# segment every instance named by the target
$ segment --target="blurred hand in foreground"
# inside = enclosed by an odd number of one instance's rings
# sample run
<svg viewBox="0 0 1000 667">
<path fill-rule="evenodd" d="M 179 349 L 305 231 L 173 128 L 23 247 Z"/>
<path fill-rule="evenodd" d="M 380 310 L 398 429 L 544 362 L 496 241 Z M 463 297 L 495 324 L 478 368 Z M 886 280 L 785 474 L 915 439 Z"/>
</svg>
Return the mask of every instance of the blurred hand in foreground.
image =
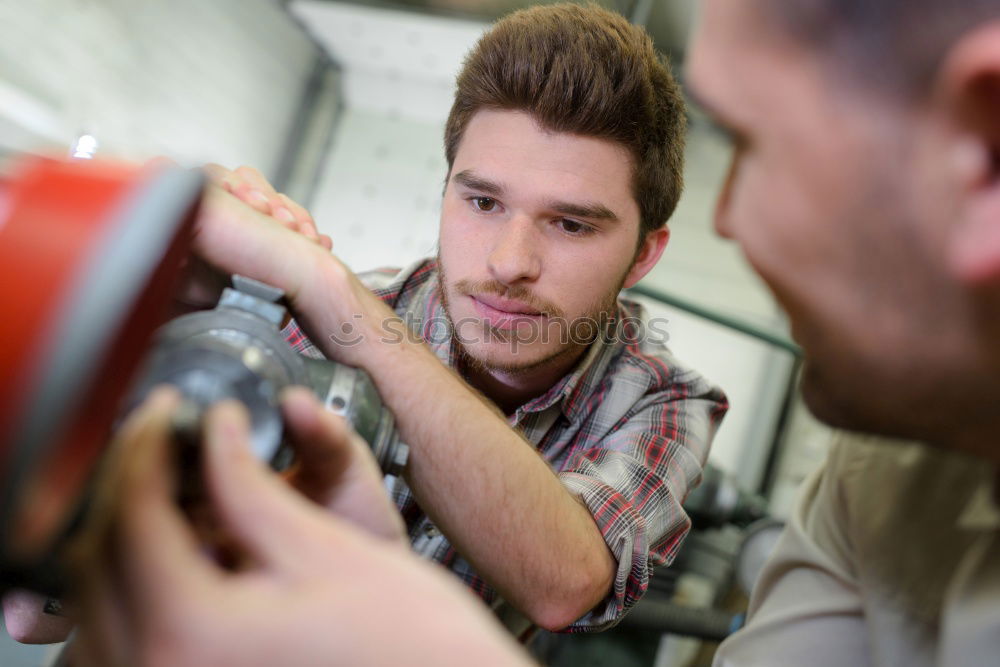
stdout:
<svg viewBox="0 0 1000 667">
<path fill-rule="evenodd" d="M 317 506 L 263 466 L 249 451 L 247 414 L 237 403 L 223 403 L 210 410 L 204 425 L 204 480 L 215 524 L 242 552 L 238 568 L 223 567 L 205 552 L 189 522 L 175 504 L 170 451 L 170 418 L 179 398 L 171 390 L 161 390 L 132 415 L 120 433 L 115 462 L 97 500 L 99 515 L 91 527 L 92 543 L 81 547 L 82 623 L 72 659 L 74 665 L 304 665 L 327 664 L 360 665 L 523 665 L 529 662 L 481 604 L 448 575 L 400 548 L 400 525 L 365 506 L 374 469 L 357 461 L 355 442 L 344 425 L 334 426 L 301 394 L 286 398 L 286 415 L 300 427 L 299 435 L 316 434 L 315 447 L 337 449 L 341 452 L 324 455 L 328 464 L 308 476 L 292 473 L 292 482 L 326 506 Z"/>
</svg>

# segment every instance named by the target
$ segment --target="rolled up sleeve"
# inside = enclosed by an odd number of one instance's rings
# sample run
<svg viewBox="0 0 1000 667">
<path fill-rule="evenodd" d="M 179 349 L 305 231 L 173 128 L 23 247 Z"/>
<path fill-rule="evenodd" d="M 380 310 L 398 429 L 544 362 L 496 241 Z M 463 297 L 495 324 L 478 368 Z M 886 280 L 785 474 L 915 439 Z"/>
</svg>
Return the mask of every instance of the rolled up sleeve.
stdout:
<svg viewBox="0 0 1000 667">
<path fill-rule="evenodd" d="M 591 513 L 618 565 L 612 588 L 605 600 L 569 627 L 568 631 L 597 631 L 615 625 L 647 590 L 652 569 L 672 561 L 690 527 L 690 520 L 681 505 L 687 494 L 699 482 L 711 440 L 726 408 L 725 400 L 720 394 L 696 398 L 674 398 L 652 397 L 632 413 L 627 420 L 592 447 L 578 452 L 559 475 L 566 488 L 581 500 Z"/>
</svg>

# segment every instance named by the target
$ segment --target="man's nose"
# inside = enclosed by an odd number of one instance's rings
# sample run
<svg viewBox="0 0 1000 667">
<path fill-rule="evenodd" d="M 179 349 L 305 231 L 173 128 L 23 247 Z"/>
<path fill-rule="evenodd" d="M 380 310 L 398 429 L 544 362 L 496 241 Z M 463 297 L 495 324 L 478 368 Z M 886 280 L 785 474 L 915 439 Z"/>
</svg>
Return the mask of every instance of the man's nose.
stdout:
<svg viewBox="0 0 1000 667">
<path fill-rule="evenodd" d="M 504 284 L 510 285 L 522 281 L 531 281 L 537 279 L 541 269 L 540 246 L 542 241 L 538 236 L 534 222 L 526 217 L 517 216 L 502 224 L 502 228 L 495 238 L 494 245 L 488 259 L 488 268 L 493 278 Z"/>
</svg>

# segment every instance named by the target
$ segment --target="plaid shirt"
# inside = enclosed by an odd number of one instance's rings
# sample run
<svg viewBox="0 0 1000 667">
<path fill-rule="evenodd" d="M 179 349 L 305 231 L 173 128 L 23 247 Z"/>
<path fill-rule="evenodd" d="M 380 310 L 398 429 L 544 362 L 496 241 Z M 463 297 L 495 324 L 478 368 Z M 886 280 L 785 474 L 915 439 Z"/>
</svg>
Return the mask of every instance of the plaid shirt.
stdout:
<svg viewBox="0 0 1000 667">
<path fill-rule="evenodd" d="M 697 374 L 679 365 L 665 346 L 643 324 L 644 310 L 637 304 L 620 300 L 616 335 L 596 340 L 578 365 L 548 391 L 518 408 L 507 420 L 530 441 L 557 472 L 564 486 L 587 506 L 619 565 L 611 592 L 605 600 L 571 626 L 568 631 L 600 630 L 614 624 L 644 594 L 653 567 L 671 562 L 691 524 L 680 503 L 699 481 L 713 434 L 729 406 L 723 393 Z M 436 262 L 424 260 L 403 271 L 375 271 L 360 278 L 422 337 L 442 363 L 455 368 L 457 355 L 438 294 Z M 406 523 L 414 550 L 450 568 L 512 625 L 510 609 L 460 555 L 422 511 L 403 479 L 389 478 L 393 497 Z M 297 351 L 312 356 L 322 356 L 293 322 L 286 330 L 288 340 Z"/>
</svg>

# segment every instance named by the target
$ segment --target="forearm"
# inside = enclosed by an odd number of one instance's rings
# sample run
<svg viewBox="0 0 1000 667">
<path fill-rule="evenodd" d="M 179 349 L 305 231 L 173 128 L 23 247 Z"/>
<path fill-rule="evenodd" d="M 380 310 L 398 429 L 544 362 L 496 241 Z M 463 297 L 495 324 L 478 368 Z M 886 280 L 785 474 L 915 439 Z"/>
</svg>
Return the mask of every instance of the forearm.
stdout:
<svg viewBox="0 0 1000 667">
<path fill-rule="evenodd" d="M 396 362 L 382 365 L 380 388 L 385 385 L 392 396 L 386 398 L 401 417 L 401 427 L 415 452 L 406 477 L 421 506 L 473 566 L 505 598 L 538 623 L 551 629 L 567 625 L 599 602 L 609 591 L 616 564 L 590 513 L 564 487 L 536 450 L 424 348 L 413 353 L 399 351 Z M 422 385 L 422 391 L 412 392 L 412 387 Z"/>
<path fill-rule="evenodd" d="M 617 565 L 589 511 L 569 493 L 534 447 L 513 430 L 496 410 L 439 361 L 423 343 L 406 339 L 397 344 L 371 344 L 363 364 L 373 377 L 384 399 L 396 415 L 403 436 L 413 449 L 406 478 L 419 503 L 457 549 L 502 596 L 543 627 L 563 628 L 590 609 L 608 594 Z"/>
<path fill-rule="evenodd" d="M 365 369 L 373 378 L 385 403 L 394 412 L 402 436 L 412 449 L 406 478 L 421 507 L 483 578 L 497 589 L 498 593 L 540 625 L 553 628 L 566 626 L 602 600 L 609 592 L 617 565 L 589 511 L 569 493 L 536 450 L 510 427 L 496 409 L 443 365 L 423 342 L 410 335 L 403 322 L 331 255 L 328 261 L 319 262 L 317 272 L 294 296 L 293 309 L 301 324 L 328 356 Z M 345 346 L 333 341 L 337 339 L 359 341 Z"/>
</svg>

